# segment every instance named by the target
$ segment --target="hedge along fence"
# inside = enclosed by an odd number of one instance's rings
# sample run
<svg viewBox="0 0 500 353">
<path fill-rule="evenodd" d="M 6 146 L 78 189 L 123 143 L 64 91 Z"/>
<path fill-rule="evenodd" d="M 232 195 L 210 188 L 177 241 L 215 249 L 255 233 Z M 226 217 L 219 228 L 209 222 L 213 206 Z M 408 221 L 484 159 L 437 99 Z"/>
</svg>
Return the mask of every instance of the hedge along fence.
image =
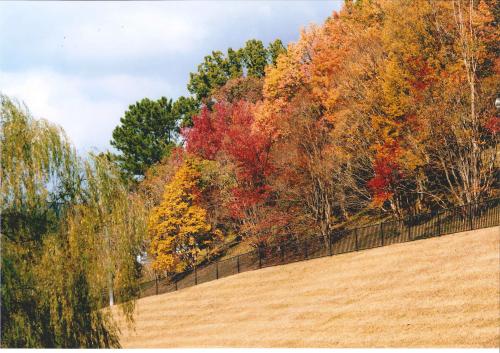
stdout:
<svg viewBox="0 0 500 353">
<path fill-rule="evenodd" d="M 267 267 L 368 249 L 460 232 L 500 225 L 500 198 L 483 202 L 422 214 L 407 217 L 403 219 L 393 220 L 356 228 L 339 230 L 332 232 L 329 237 L 310 237 L 303 239 L 289 239 L 230 258 L 210 263 L 205 266 L 180 274 L 173 280 L 161 279 L 141 283 L 139 297 L 144 297 L 161 294 L 178 290 L 243 272 Z"/>
</svg>

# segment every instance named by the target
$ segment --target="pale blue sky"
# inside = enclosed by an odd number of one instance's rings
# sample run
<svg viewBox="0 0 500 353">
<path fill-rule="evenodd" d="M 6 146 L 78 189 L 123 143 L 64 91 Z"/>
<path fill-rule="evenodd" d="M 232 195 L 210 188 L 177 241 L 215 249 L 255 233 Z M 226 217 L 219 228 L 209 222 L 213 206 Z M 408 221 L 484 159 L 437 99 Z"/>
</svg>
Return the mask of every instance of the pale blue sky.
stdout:
<svg viewBox="0 0 500 353">
<path fill-rule="evenodd" d="M 165 96 L 173 98 L 187 94 L 186 86 L 189 75 L 212 49 L 224 51 L 229 47 L 239 48 L 250 38 L 261 39 L 266 45 L 278 37 L 286 43 L 297 40 L 301 28 L 311 23 L 321 24 L 334 10 L 338 10 L 343 2 L 339 1 L 322 1 L 188 2 L 23 2 L 0 2 L 0 92 L 25 102 L 34 116 L 48 119 L 61 125 L 81 152 L 94 148 L 101 150 L 108 148 L 112 130 L 118 124 L 120 117 L 130 104 L 145 97 L 154 98 Z"/>
</svg>

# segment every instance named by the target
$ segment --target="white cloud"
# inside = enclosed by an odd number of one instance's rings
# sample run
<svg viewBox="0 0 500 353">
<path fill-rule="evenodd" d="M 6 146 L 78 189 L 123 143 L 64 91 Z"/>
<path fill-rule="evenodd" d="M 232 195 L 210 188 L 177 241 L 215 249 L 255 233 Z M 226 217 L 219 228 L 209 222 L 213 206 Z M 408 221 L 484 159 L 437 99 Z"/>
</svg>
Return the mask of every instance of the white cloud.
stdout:
<svg viewBox="0 0 500 353">
<path fill-rule="evenodd" d="M 143 76 L 121 75 L 112 75 L 101 77 L 83 77 L 60 74 L 52 71 L 33 71 L 20 73 L 0 72 L 0 85 L 2 93 L 26 103 L 34 117 L 47 119 L 62 126 L 68 135 L 80 151 L 84 152 L 94 147 L 101 150 L 109 147 L 112 131 L 127 108 L 132 103 L 144 97 L 157 98 L 163 95 L 169 96 L 171 88 L 167 81 L 156 78 L 148 78 Z"/>
</svg>

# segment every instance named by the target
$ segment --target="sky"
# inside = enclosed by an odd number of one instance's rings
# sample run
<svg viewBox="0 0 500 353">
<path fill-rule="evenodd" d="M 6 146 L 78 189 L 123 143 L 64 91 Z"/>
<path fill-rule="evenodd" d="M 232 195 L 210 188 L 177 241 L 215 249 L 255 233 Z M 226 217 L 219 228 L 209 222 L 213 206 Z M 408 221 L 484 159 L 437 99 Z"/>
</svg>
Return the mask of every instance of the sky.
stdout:
<svg viewBox="0 0 500 353">
<path fill-rule="evenodd" d="M 186 86 L 189 76 L 212 50 L 226 51 L 228 47 L 241 48 L 248 39 L 261 39 L 265 45 L 279 37 L 284 43 L 298 40 L 300 29 L 312 23 L 321 24 L 334 11 L 341 7 L 343 0 L 319 1 L 185 2 L 0 2 L 0 92 L 25 103 L 34 117 L 47 119 L 62 126 L 80 152 L 109 150 L 112 131 L 129 105 L 145 97 L 156 99 L 162 96 L 175 99 L 179 96 L 188 94 Z"/>
</svg>

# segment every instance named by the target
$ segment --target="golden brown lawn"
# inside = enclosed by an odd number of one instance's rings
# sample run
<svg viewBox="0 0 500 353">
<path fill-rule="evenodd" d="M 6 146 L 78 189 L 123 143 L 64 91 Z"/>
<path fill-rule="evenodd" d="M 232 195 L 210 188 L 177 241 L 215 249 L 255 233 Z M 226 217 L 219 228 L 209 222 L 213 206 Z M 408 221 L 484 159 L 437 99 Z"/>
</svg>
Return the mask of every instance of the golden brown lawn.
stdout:
<svg viewBox="0 0 500 353">
<path fill-rule="evenodd" d="M 499 256 L 500 226 L 436 238 L 280 266 L 244 273 L 175 292 L 141 299 L 137 302 L 135 331 L 124 327 L 120 341 L 124 347 L 498 347 L 500 339 L 500 260 Z"/>
</svg>

